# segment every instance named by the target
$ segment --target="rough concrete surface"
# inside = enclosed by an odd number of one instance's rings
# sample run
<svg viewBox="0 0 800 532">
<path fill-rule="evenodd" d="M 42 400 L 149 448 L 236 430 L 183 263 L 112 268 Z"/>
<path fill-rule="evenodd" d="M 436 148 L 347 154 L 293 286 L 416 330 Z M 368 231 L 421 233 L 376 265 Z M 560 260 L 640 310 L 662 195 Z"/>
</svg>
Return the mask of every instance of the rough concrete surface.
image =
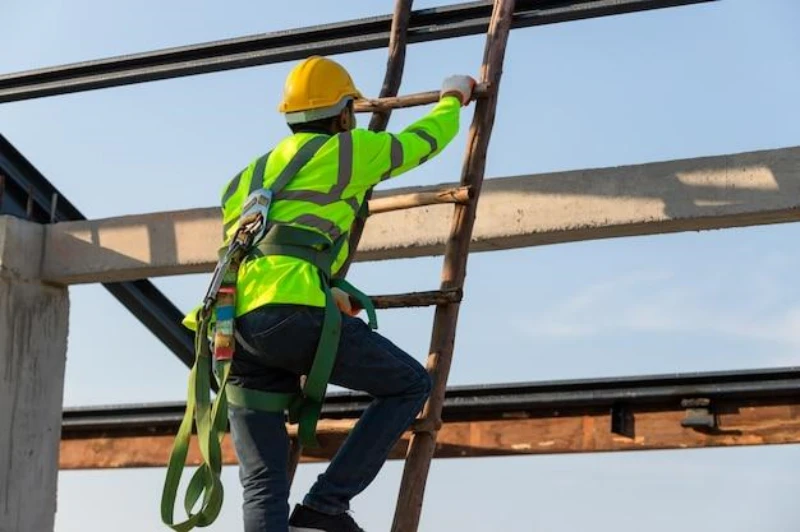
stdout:
<svg viewBox="0 0 800 532">
<path fill-rule="evenodd" d="M 0 273 L 8 277 L 26 279 L 36 279 L 40 277 L 44 242 L 44 226 L 10 216 L 0 216 Z"/>
<path fill-rule="evenodd" d="M 43 234 L 41 227 L 19 220 L 3 218 L 0 224 L 0 532 L 44 532 L 53 530 L 55 512 L 63 389 L 68 327 L 68 289 L 40 285 L 38 281 L 25 279 L 26 274 L 38 270 Z M 36 266 L 25 266 L 25 260 L 34 260 Z M 38 230 L 39 238 L 34 237 Z"/>
<path fill-rule="evenodd" d="M 790 148 L 626 166 L 494 179 L 484 181 L 471 250 L 478 252 L 591 239 L 800 221 L 800 146 Z M 221 232 L 219 212 L 215 207 L 174 212 L 147 214 L 82 222 L 59 223 L 47 228 L 43 277 L 50 281 L 63 284 L 133 280 L 138 278 L 212 271 Z M 356 260 L 365 261 L 441 255 L 449 229 L 453 205 L 436 205 L 378 214 L 369 219 Z M 426 189 L 394 189 L 390 194 L 402 194 Z"/>
</svg>

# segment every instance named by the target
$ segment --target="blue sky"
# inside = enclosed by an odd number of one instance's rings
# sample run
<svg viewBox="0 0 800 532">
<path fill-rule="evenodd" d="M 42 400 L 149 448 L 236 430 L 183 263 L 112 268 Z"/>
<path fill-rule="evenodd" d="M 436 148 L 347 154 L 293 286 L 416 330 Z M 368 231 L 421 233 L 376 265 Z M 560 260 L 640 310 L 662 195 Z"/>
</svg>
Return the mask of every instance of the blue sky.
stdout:
<svg viewBox="0 0 800 532">
<path fill-rule="evenodd" d="M 451 384 L 800 365 L 799 226 L 789 225 L 564 244 L 471 256 Z M 800 5 L 791 0 L 725 0 L 717 3 L 519 30 L 510 39 L 496 124 L 487 163 L 487 177 L 609 166 L 800 145 Z M 1 105 L 0 130 L 90 218 L 215 205 L 222 182 L 287 132 L 275 109 L 289 63 Z M 800 486 L 800 447 L 784 447 L 439 461 L 432 466 L 420 530 L 637 531 L 790 532 L 800 526 L 800 512 L 792 495 Z M 1 7 L 0 73 L 391 12 L 389 1 L 303 2 L 303 9 L 276 9 L 268 2 L 39 1 L 10 0 Z M 100 286 L 78 286 L 70 289 L 72 304 L 65 396 L 66 406 L 184 399 L 186 369 Z M 56 531 L 105 531 L 112 518 L 120 532 L 160 529 L 158 506 L 163 469 L 61 473 Z M 483 36 L 410 46 L 402 92 L 436 89 L 450 73 L 479 73 Z M 439 285 L 440 257 L 354 266 L 351 279 L 371 294 L 431 289 Z M 356 518 L 369 530 L 388 530 L 402 468 L 392 461 L 354 506 Z M 381 314 L 381 331 L 423 361 L 427 349 L 432 311 L 398 311 Z M 456 181 L 464 149 L 466 127 L 440 157 L 386 187 Z M 385 49 L 338 56 L 366 94 L 377 94 L 383 77 Z M 183 309 L 192 308 L 206 287 L 206 274 L 154 280 Z M 240 494 L 235 468 L 225 468 L 227 500 L 215 530 L 240 530 Z M 292 495 L 297 501 L 323 466 L 301 466 Z M 397 130 L 421 114 L 419 109 L 394 114 L 391 127 Z M 444 3 L 416 1 L 416 8 Z"/>
</svg>

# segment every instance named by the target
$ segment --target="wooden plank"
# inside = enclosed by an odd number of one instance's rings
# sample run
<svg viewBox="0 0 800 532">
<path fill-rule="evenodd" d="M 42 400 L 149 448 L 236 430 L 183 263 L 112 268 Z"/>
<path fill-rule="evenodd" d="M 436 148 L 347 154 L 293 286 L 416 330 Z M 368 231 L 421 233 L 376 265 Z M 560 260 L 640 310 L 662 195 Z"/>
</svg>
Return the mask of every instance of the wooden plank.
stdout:
<svg viewBox="0 0 800 532">
<path fill-rule="evenodd" d="M 465 281 L 468 254 L 485 170 L 485 162 L 496 113 L 496 107 L 506 47 L 515 5 L 514 0 L 496 0 L 487 33 L 480 80 L 492 88 L 488 96 L 477 101 L 472 124 L 467 137 L 467 150 L 462 170 L 461 185 L 470 187 L 475 197 L 468 204 L 455 204 L 450 236 L 447 242 L 442 273 L 441 290 L 462 289 Z M 452 357 L 456 334 L 460 301 L 436 307 L 427 367 L 433 378 L 433 390 L 421 413 L 432 430 L 415 433 L 410 441 L 391 532 L 415 532 L 418 527 L 430 463 L 436 451 L 437 434 Z"/>
<path fill-rule="evenodd" d="M 375 296 L 370 296 L 373 305 L 378 309 L 421 307 L 447 304 L 460 301 L 462 297 L 462 290 L 454 289 L 440 291 L 442 290 Z"/>
<path fill-rule="evenodd" d="M 434 458 L 459 458 L 670 449 L 683 449 L 800 443 L 800 398 L 795 397 L 784 404 L 753 402 L 718 404 L 718 430 L 702 431 L 680 426 L 685 414 L 682 410 L 657 411 L 636 411 L 633 415 L 633 432 L 631 438 L 611 433 L 611 418 L 607 409 L 564 415 L 557 413 L 546 415 L 522 412 L 504 414 L 505 418 L 454 422 L 445 421 L 437 437 Z M 61 439 L 60 468 L 65 470 L 82 469 L 165 467 L 173 442 L 174 434 L 159 434 L 144 436 L 118 436 L 111 434 L 88 434 L 84 437 L 73 434 Z M 320 449 L 304 449 L 302 463 L 327 461 L 332 457 L 356 420 L 321 420 L 319 427 Z M 237 463 L 230 436 L 226 435 L 223 441 L 224 464 L 233 465 Z M 390 455 L 391 459 L 402 459 L 407 451 L 411 433 L 406 433 Z M 199 452 L 193 440 L 187 464 L 194 465 L 200 464 Z M 290 434 L 296 434 L 295 426 L 289 426 Z"/>
<path fill-rule="evenodd" d="M 472 197 L 471 189 L 468 187 L 447 187 L 439 189 L 387 196 L 370 200 L 368 204 L 369 215 L 372 215 L 380 213 L 438 204 L 449 203 L 455 203 L 466 204 Z"/>
<path fill-rule="evenodd" d="M 381 97 L 373 99 L 366 99 L 358 101 L 354 107 L 356 112 L 372 112 L 377 113 L 373 116 L 379 116 L 394 109 L 406 108 L 432 104 L 439 100 L 441 92 L 437 90 L 423 92 L 391 97 Z M 488 85 L 481 83 L 474 88 L 472 96 L 472 101 L 486 96 L 489 92 Z M 372 122 L 370 127 L 372 130 Z"/>
</svg>

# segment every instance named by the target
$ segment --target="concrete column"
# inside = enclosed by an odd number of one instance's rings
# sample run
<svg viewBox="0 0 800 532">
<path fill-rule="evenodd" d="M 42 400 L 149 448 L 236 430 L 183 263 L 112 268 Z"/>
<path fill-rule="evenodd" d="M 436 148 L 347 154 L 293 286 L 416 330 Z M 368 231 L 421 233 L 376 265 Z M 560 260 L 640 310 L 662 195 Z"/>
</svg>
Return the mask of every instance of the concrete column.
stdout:
<svg viewBox="0 0 800 532">
<path fill-rule="evenodd" d="M 11 217 L 0 217 L 0 532 L 45 532 L 54 530 L 63 391 L 68 327 L 68 293 L 66 288 L 45 285 L 38 281 L 44 240 L 44 227 Z"/>
</svg>

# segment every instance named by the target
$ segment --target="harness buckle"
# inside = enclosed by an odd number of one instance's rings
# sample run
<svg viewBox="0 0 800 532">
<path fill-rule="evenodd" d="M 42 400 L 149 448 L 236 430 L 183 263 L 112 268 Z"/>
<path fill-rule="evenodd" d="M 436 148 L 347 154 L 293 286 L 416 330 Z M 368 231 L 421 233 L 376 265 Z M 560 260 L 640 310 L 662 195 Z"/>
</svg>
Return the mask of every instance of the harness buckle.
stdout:
<svg viewBox="0 0 800 532">
<path fill-rule="evenodd" d="M 245 201 L 240 218 L 240 231 L 244 231 L 248 237 L 248 247 L 254 246 L 263 238 L 267 231 L 269 210 L 273 200 L 273 192 L 269 189 L 261 188 L 251 193 Z"/>
<path fill-rule="evenodd" d="M 272 203 L 273 194 L 271 190 L 262 188 L 255 191 L 248 196 L 239 219 L 239 223 L 230 243 L 223 256 L 215 267 L 209 287 L 203 300 L 203 312 L 207 315 L 214 305 L 225 275 L 231 263 L 240 252 L 247 252 L 264 237 L 267 231 L 269 209 Z"/>
</svg>

